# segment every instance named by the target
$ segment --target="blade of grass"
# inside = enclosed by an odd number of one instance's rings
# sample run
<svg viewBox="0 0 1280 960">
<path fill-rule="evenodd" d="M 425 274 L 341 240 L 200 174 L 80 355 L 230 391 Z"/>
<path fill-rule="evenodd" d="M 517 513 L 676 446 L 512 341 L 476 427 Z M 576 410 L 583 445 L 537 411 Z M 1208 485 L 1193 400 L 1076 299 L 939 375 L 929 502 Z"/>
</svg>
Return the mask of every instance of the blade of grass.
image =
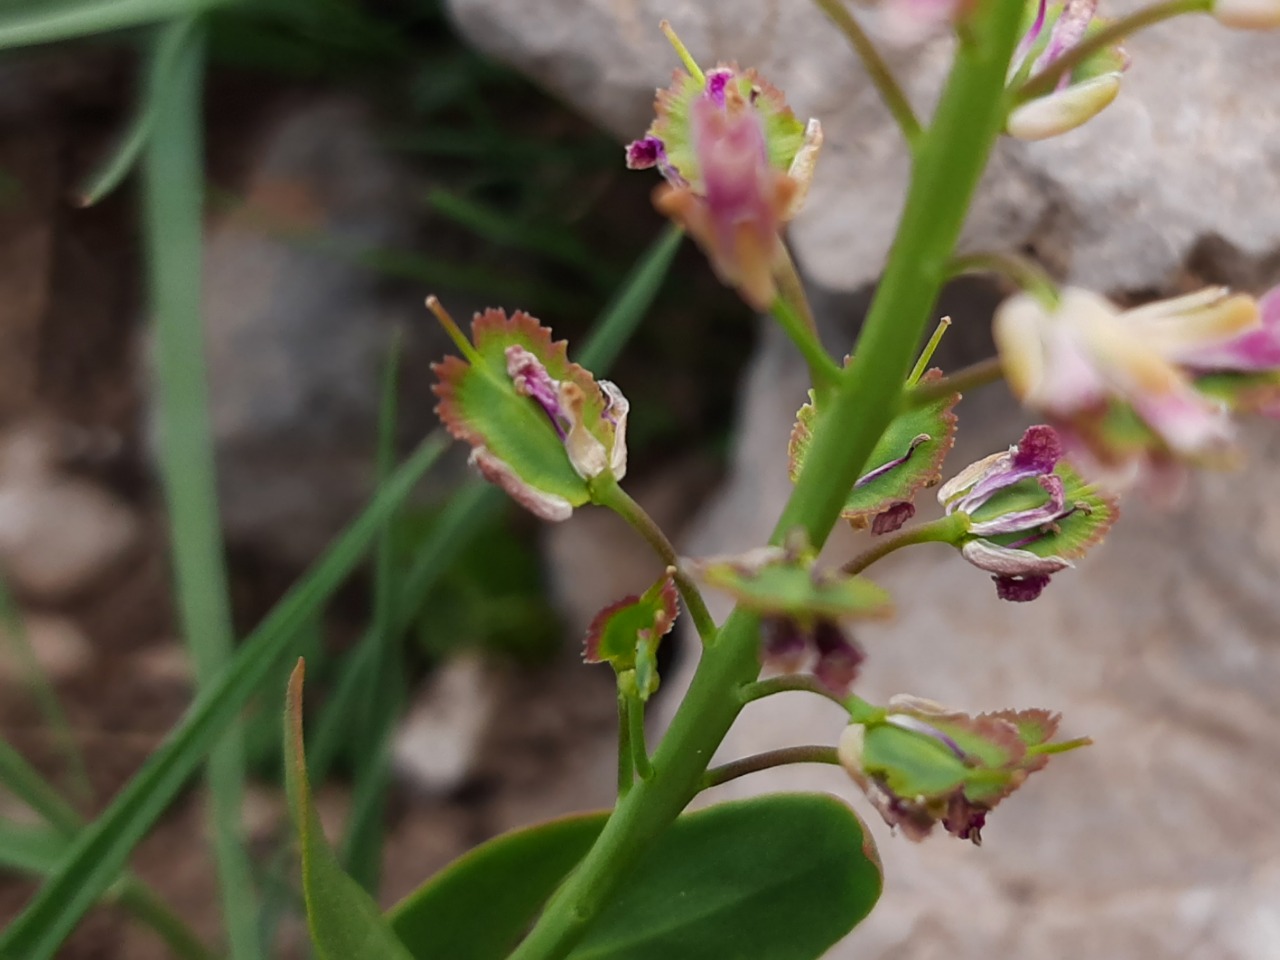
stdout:
<svg viewBox="0 0 1280 960">
<path fill-rule="evenodd" d="M 359 712 L 352 715 L 364 748 L 356 754 L 354 798 L 341 851 L 341 860 L 351 878 L 375 896 L 378 887 L 386 800 L 391 778 L 390 747 L 396 720 L 402 710 L 406 692 L 401 641 L 404 631 L 396 629 L 396 575 L 391 516 L 384 525 L 375 546 L 373 623 L 365 641 L 371 647 L 372 669 L 364 670 Z M 397 332 L 390 349 L 383 380 L 379 422 L 377 469 L 379 484 L 384 483 L 394 466 L 401 339 Z"/>
<path fill-rule="evenodd" d="M 83 756 L 78 746 L 66 713 L 49 678 L 41 667 L 30 642 L 19 608 L 4 580 L 0 577 L 0 626 L 8 639 L 24 683 L 30 690 L 38 708 L 48 723 L 63 759 L 69 777 L 72 794 L 79 802 L 92 801 L 92 788 Z"/>
<path fill-rule="evenodd" d="M 201 306 L 204 186 L 202 128 L 204 36 L 190 17 L 157 28 L 145 97 L 154 127 L 142 153 L 145 242 L 148 252 L 148 274 L 155 341 L 156 406 L 161 435 L 160 464 L 169 516 L 171 548 L 181 626 L 192 661 L 197 691 L 209 686 L 230 659 L 235 643 L 216 489 L 216 478 Z M 210 755 L 207 771 L 212 839 L 231 960 L 260 960 L 252 867 L 241 834 L 245 774 L 243 728 L 232 722 Z"/>
<path fill-rule="evenodd" d="M 54 872 L 13 922 L 0 933 L 0 956 L 8 960 L 52 960 L 59 946 L 91 905 L 110 887 L 125 865 L 127 857 L 197 769 L 214 743 L 284 656 L 293 653 L 298 632 L 357 565 L 383 524 L 450 443 L 443 431 L 436 431 L 421 445 L 380 490 L 372 502 L 241 645 L 219 677 L 198 693 L 194 703 L 160 748 L 149 757 L 140 771 L 125 785 L 98 819 L 79 833 Z"/>
<path fill-rule="evenodd" d="M 5 11 L 0 18 L 0 49 L 48 43 L 150 24 L 197 13 L 236 0 L 97 0 L 93 2 L 36 3 Z"/>
</svg>

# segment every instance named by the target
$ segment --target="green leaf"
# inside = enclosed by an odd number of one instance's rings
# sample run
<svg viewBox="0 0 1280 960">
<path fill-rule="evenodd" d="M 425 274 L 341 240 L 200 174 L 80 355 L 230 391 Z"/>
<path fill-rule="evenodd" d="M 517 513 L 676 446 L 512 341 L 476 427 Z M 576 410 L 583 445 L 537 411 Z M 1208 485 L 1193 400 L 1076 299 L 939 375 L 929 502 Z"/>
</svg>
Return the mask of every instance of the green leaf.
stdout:
<svg viewBox="0 0 1280 960">
<path fill-rule="evenodd" d="M 298 632 L 353 569 L 391 511 L 406 498 L 448 443 L 438 434 L 425 441 L 378 494 L 366 510 L 238 648 L 226 669 L 202 692 L 183 719 L 95 822 L 79 832 L 59 866 L 18 916 L 0 934 L 0 957 L 27 960 L 50 960 L 87 909 L 102 896 L 120 874 L 129 854 L 181 790 L 218 738 L 293 645 Z"/>
<path fill-rule="evenodd" d="M 595 922 L 568 960 L 722 960 L 746 956 L 766 960 L 815 960 L 868 914 L 881 892 L 882 880 L 874 845 L 856 815 L 838 799 L 821 795 L 785 794 L 723 804 L 680 817 L 639 864 L 620 893 Z M 553 821 L 494 839 L 455 862 L 389 912 L 392 924 L 417 960 L 502 960 L 541 906 L 590 847 L 606 821 L 605 813 Z"/>
<path fill-rule="evenodd" d="M 721 960 L 750 957 L 771 960 L 817 960 L 869 913 L 881 893 L 882 879 L 875 849 L 860 820 L 842 801 L 825 795 L 781 794 L 719 805 L 680 817 L 641 862 L 627 884 L 594 923 L 568 960 Z"/>
<path fill-rule="evenodd" d="M 544 902 L 593 844 L 607 820 L 606 812 L 562 818 L 502 835 L 476 848 L 449 865 L 388 912 L 390 924 L 416 960 L 499 960 L 505 958 Z"/>
<path fill-rule="evenodd" d="M 707 584 L 730 594 L 745 608 L 761 615 L 781 615 L 799 618 L 820 617 L 837 621 L 888 617 L 892 611 L 891 596 L 882 587 L 862 577 L 845 575 L 837 571 L 824 574 L 815 571 L 809 558 L 791 555 L 778 548 L 776 553 L 763 563 L 755 562 L 749 553 L 741 558 L 715 558 L 686 562 L 690 572 Z"/>
<path fill-rule="evenodd" d="M 893 420 L 875 447 L 867 462 L 866 473 L 848 494 L 841 516 L 857 528 L 866 527 L 875 516 L 897 503 L 911 503 L 920 489 L 936 485 L 941 479 L 941 467 L 954 442 L 957 420 L 952 408 L 960 401 L 960 394 L 954 393 L 923 406 L 904 412 Z M 800 409 L 789 443 L 790 475 L 793 482 L 798 477 L 808 451 L 816 412 L 812 390 L 809 402 Z M 926 384 L 942 378 L 941 370 L 932 369 L 921 378 L 920 383 Z M 877 473 L 881 469 L 905 457 L 902 463 Z"/>
<path fill-rule="evenodd" d="M 230 0 L 90 0 L 54 2 L 40 1 L 13 6 L 0 15 L 0 49 L 48 43 L 137 26 L 192 15 L 225 3 Z"/>
<path fill-rule="evenodd" d="M 1102 493 L 1088 483 L 1066 461 L 1060 461 L 1054 471 L 1064 482 L 1065 504 L 1078 506 L 1075 511 L 1056 521 L 1036 540 L 1019 544 L 1021 548 L 1042 557 L 1055 556 L 1071 559 L 1080 557 L 1104 538 L 1118 516 L 1118 505 L 1114 497 Z M 1034 479 L 1022 481 L 997 493 L 971 515 L 975 523 L 1012 512 L 1033 509 L 1047 502 L 1049 496 Z M 1006 546 L 1025 540 L 1028 534 L 1021 532 L 986 538 L 995 543 Z"/>
<path fill-rule="evenodd" d="M 312 803 L 307 776 L 303 736 L 302 689 L 305 670 L 304 662 L 300 660 L 290 680 L 284 718 L 286 788 L 301 846 L 302 878 L 309 927 L 318 958 L 325 960 L 411 960 L 411 955 L 397 937 L 368 893 L 353 879 L 345 873 L 327 842 Z"/>
</svg>

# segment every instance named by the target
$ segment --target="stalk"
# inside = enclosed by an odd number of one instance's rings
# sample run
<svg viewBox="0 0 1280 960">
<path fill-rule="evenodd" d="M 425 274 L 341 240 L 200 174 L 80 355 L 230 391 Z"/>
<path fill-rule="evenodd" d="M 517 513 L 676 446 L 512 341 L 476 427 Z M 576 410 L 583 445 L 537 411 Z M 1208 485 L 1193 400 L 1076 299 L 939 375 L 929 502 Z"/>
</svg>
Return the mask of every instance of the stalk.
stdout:
<svg viewBox="0 0 1280 960">
<path fill-rule="evenodd" d="M 772 539 L 778 543 L 794 526 L 804 529 L 815 546 L 824 543 L 874 446 L 898 408 L 904 384 L 980 176 L 1006 116 L 1005 76 L 1018 36 L 1023 5 L 1017 0 L 985 0 L 971 18 L 931 129 L 921 138 L 905 210 L 883 279 L 876 294 L 853 361 L 818 418 L 808 458 Z M 758 675 L 758 619 L 739 607 L 723 625 L 715 642 L 706 648 L 687 695 L 652 760 L 653 777 L 638 782 L 622 797 L 594 846 L 550 902 L 538 922 L 509 960 L 559 960 L 569 953 L 614 894 L 638 858 L 674 820 L 697 791 L 710 758 L 742 708 L 738 689 Z"/>
</svg>

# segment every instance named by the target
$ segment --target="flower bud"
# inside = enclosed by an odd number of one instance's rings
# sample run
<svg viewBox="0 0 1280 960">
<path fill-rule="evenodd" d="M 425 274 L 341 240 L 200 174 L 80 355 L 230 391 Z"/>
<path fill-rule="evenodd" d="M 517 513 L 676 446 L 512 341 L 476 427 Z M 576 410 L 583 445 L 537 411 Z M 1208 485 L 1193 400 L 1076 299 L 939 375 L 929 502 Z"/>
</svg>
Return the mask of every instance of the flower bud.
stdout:
<svg viewBox="0 0 1280 960">
<path fill-rule="evenodd" d="M 1053 93 L 1032 100 L 1014 109 L 1009 116 L 1006 127 L 1007 132 L 1015 138 L 1028 141 L 1042 140 L 1068 132 L 1084 124 L 1110 105 L 1120 91 L 1121 73 L 1108 73 L 1066 87 Z"/>
</svg>

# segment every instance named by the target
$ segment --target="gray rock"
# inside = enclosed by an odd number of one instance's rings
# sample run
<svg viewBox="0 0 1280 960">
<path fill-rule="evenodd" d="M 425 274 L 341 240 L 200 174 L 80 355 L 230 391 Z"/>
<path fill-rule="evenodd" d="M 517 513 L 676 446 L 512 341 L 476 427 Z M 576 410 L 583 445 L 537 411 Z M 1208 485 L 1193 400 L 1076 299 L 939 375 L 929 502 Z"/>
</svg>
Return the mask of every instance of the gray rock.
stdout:
<svg viewBox="0 0 1280 960">
<path fill-rule="evenodd" d="M 451 660 L 434 673 L 401 722 L 393 741 L 393 762 L 397 773 L 418 790 L 431 795 L 445 794 L 457 789 L 466 781 L 476 763 L 480 745 L 499 702 L 499 691 L 492 673 L 479 657 L 467 656 Z"/>
<path fill-rule="evenodd" d="M 1215 234 L 1255 256 L 1280 246 L 1280 222 L 1258 198 L 1280 194 L 1280 47 L 1271 35 L 1230 32 L 1201 17 L 1158 26 L 1126 45 L 1134 60 L 1119 100 L 1087 126 L 1063 137 L 1035 144 L 1003 141 L 970 220 L 963 243 L 970 248 L 1008 249 L 1029 243 L 1059 251 L 1065 273 L 1098 289 L 1153 287 L 1165 283 L 1200 239 Z M 664 84 L 677 61 L 655 26 L 666 16 L 702 63 L 729 59 L 757 67 L 787 94 L 798 114 L 822 119 L 827 141 L 810 200 L 791 232 L 800 263 L 814 282 L 835 290 L 853 290 L 877 277 L 890 243 L 907 179 L 903 142 L 843 38 L 812 4 L 777 0 L 728 0 L 716 4 L 684 0 L 525 0 L 449 0 L 457 22 L 474 43 L 531 75 L 622 139 L 637 137 L 649 122 L 653 88 Z M 892 53 L 890 60 L 918 108 L 931 107 L 950 59 L 946 40 Z M 1118 15 L 1140 5 L 1134 0 L 1115 0 L 1103 12 Z"/>
<path fill-rule="evenodd" d="M 285 110 L 263 135 L 243 188 L 244 204 L 211 225 L 207 236 L 204 275 L 204 307 L 223 520 L 231 538 L 263 546 L 287 560 L 308 561 L 350 517 L 372 489 L 378 401 L 382 373 L 394 327 L 425 317 L 420 296 L 392 288 L 356 258 L 369 248 L 404 247 L 415 223 L 405 200 L 411 185 L 378 145 L 367 111 L 356 101 L 332 98 L 303 103 Z M 428 406 L 414 419 L 417 404 L 404 417 L 423 427 Z"/>
<path fill-rule="evenodd" d="M 138 541 L 141 523 L 131 509 L 105 490 L 89 481 L 61 472 L 57 464 L 58 444 L 53 432 L 33 422 L 25 422 L 0 437 L 0 572 L 23 596 L 42 602 L 65 601 L 95 582 L 123 558 Z"/>
</svg>

